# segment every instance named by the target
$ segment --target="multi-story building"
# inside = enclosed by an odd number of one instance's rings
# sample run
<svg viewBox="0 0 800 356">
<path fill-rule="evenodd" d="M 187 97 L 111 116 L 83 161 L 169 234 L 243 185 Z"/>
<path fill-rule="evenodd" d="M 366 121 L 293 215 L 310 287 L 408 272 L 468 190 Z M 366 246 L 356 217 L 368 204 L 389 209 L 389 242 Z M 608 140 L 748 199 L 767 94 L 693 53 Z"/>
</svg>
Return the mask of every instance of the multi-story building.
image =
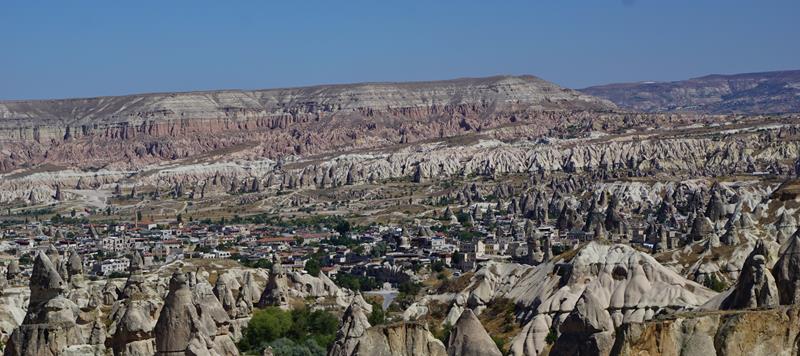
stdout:
<svg viewBox="0 0 800 356">
<path fill-rule="evenodd" d="M 125 258 L 121 258 L 117 259 L 112 259 L 100 261 L 94 265 L 94 269 L 95 273 L 102 275 L 107 276 L 115 272 L 123 272 L 127 271 L 130 265 L 129 259 Z"/>
</svg>

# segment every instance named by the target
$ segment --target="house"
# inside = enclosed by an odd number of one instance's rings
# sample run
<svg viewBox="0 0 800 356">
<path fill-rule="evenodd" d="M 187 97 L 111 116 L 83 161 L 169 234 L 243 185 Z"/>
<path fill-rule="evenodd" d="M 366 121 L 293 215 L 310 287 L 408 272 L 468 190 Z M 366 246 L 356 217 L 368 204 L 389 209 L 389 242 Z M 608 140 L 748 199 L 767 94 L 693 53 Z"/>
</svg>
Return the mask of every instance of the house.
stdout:
<svg viewBox="0 0 800 356">
<path fill-rule="evenodd" d="M 430 246 L 432 250 L 443 250 L 446 244 L 446 240 L 445 238 L 440 236 L 435 236 L 437 237 L 432 237 L 430 240 Z"/>
<path fill-rule="evenodd" d="M 174 240 L 165 240 L 157 243 L 152 252 L 154 256 L 158 258 L 165 259 L 169 256 L 174 255 L 183 255 L 184 251 L 180 240 L 172 239 Z"/>
<path fill-rule="evenodd" d="M 112 259 L 101 261 L 95 264 L 93 268 L 96 274 L 107 276 L 115 272 L 123 272 L 127 271 L 130 265 L 129 259 L 125 258 L 120 258 L 118 259 Z"/>
<path fill-rule="evenodd" d="M 127 251 L 129 248 L 129 241 L 127 237 L 123 236 L 109 236 L 100 239 L 99 247 L 103 250 L 108 251 L 118 252 Z"/>
</svg>

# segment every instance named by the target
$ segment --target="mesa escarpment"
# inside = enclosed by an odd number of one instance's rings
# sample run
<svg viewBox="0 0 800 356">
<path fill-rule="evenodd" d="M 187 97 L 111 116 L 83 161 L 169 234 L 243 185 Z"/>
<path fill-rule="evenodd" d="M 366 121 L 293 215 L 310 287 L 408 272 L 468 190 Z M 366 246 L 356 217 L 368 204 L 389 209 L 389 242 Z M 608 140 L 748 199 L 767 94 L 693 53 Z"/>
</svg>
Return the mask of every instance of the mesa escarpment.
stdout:
<svg viewBox="0 0 800 356">
<path fill-rule="evenodd" d="M 549 128 L 557 116 L 541 112 L 585 110 L 608 111 L 614 108 L 612 103 L 568 90 L 531 76 L 464 79 L 437 82 L 356 84 L 256 91 L 233 91 L 139 95 L 85 99 L 0 102 L 0 140 L 5 145 L 0 157 L 0 172 L 43 163 L 89 168 L 110 167 L 136 167 L 142 164 L 191 157 L 201 154 L 245 145 L 252 157 L 275 157 L 325 152 L 329 150 L 368 147 L 446 136 L 520 120 L 535 121 Z"/>
</svg>

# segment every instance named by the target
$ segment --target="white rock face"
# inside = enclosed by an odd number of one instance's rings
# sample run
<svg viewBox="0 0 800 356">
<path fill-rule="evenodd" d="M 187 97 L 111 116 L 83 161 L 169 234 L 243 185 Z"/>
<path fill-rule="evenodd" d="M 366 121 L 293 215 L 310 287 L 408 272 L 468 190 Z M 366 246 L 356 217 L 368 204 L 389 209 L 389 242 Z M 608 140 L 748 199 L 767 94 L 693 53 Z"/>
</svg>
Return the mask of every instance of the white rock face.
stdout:
<svg viewBox="0 0 800 356">
<path fill-rule="evenodd" d="M 510 355 L 540 355 L 547 345 L 546 338 L 550 331 L 552 323 L 552 318 L 546 314 L 538 314 L 531 321 L 524 325 L 520 333 L 511 340 Z"/>
<path fill-rule="evenodd" d="M 448 356 L 501 356 L 502 354 L 494 342 L 475 315 L 470 309 L 466 309 L 461 315 L 454 326 L 450 334 L 448 345 Z"/>
<path fill-rule="evenodd" d="M 660 264 L 650 255 L 636 250 L 626 245 L 612 245 L 596 242 L 591 242 L 579 249 L 575 255 L 567 260 L 557 258 L 546 263 L 533 267 L 525 265 L 491 262 L 475 274 L 470 285 L 458 296 L 445 322 L 454 324 L 451 318 L 466 308 L 479 312 L 494 299 L 505 298 L 515 302 L 521 312 L 517 315 L 519 320 L 528 321 L 520 334 L 512 342 L 512 350 L 517 355 L 531 355 L 545 346 L 546 329 L 555 331 L 568 315 L 574 310 L 579 299 L 586 290 L 591 290 L 593 302 L 610 315 L 615 327 L 624 323 L 645 321 L 653 317 L 657 312 L 666 308 L 690 308 L 700 306 L 716 294 L 712 291 L 694 282 L 688 280 Z"/>
</svg>

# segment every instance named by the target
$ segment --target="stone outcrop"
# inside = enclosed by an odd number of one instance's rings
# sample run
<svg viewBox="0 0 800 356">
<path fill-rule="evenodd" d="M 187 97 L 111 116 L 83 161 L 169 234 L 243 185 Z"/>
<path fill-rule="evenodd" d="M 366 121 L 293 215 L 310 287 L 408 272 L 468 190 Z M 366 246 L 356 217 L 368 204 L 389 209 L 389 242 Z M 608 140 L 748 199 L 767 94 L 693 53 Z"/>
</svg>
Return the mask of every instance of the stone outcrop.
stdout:
<svg viewBox="0 0 800 356">
<path fill-rule="evenodd" d="M 281 264 L 279 259 L 276 258 L 273 263 L 267 285 L 262 294 L 258 303 L 259 307 L 276 306 L 285 309 L 289 309 L 289 298 L 288 279 L 285 270 Z"/>
<path fill-rule="evenodd" d="M 170 280 L 169 291 L 154 329 L 156 352 L 160 355 L 233 355 L 239 354 L 225 328 L 228 320 L 228 315 L 213 294 L 211 286 L 206 282 L 199 283 L 194 291 L 190 288 L 189 283 L 192 278 L 181 272 L 175 272 Z"/>
<path fill-rule="evenodd" d="M 689 355 L 743 355 L 756 356 L 795 355 L 797 351 L 797 341 L 800 334 L 800 316 L 796 307 L 788 308 L 782 307 L 777 309 L 741 311 L 711 312 L 682 315 L 664 320 L 625 324 L 618 331 L 612 354 L 624 356 Z"/>
<path fill-rule="evenodd" d="M 355 340 L 350 341 L 348 345 L 355 345 L 351 353 L 344 353 L 344 348 L 338 348 L 335 354 L 329 354 L 329 356 L 355 356 L 360 355 L 383 356 L 444 356 L 448 354 L 443 343 L 434 337 L 424 324 L 412 322 L 400 322 L 387 325 L 374 326 L 367 329 L 362 336 Z"/>
<path fill-rule="evenodd" d="M 90 342 L 102 343 L 103 337 L 91 337 L 91 335 L 105 332 L 102 328 L 97 332 L 90 332 L 97 326 L 93 324 L 80 324 L 80 311 L 77 305 L 64 296 L 68 286 L 59 274 L 49 257 L 43 253 L 39 253 L 35 260 L 30 282 L 31 295 L 27 313 L 22 324 L 11 335 L 4 351 L 4 355 L 59 355 L 79 351 L 85 354 L 102 354 L 105 349 L 104 345 L 91 345 Z M 87 328 L 91 331 L 83 331 Z"/>
<path fill-rule="evenodd" d="M 466 309 L 462 313 L 450 333 L 447 350 L 449 356 L 501 356 L 502 354 L 495 343 L 485 330 L 476 316 L 470 309 Z"/>
<path fill-rule="evenodd" d="M 336 339 L 327 356 L 344 356 L 355 355 L 356 348 L 358 348 L 360 339 L 366 332 L 370 325 L 364 311 L 358 303 L 351 303 L 345 311 L 339 330 L 337 332 Z"/>
<path fill-rule="evenodd" d="M 63 171 L 20 176 L 0 181 L 0 202 L 18 199 L 30 202 L 31 195 L 39 202 L 52 201 L 52 185 L 60 182 L 64 184 L 82 179 L 109 193 L 122 180 L 133 180 L 135 185 L 162 186 L 182 182 L 187 186 L 202 186 L 206 196 L 239 194 L 239 186 L 255 178 L 274 177 L 272 186 L 262 185 L 262 191 L 331 187 L 338 186 L 349 180 L 354 186 L 384 180 L 410 177 L 415 173 L 410 167 L 415 164 L 428 177 L 437 179 L 474 174 L 481 175 L 494 175 L 572 170 L 576 172 L 612 176 L 638 176 L 663 174 L 693 176 L 768 171 L 777 164 L 800 154 L 795 140 L 778 141 L 767 139 L 766 134 L 744 133 L 720 141 L 704 135 L 676 138 L 672 136 L 652 137 L 646 141 L 638 140 L 634 134 L 611 141 L 592 141 L 576 146 L 567 141 L 549 140 L 545 143 L 526 141 L 529 136 L 542 135 L 539 125 L 526 125 L 510 131 L 499 128 L 478 143 L 459 145 L 442 145 L 438 143 L 418 143 L 411 147 L 395 146 L 391 142 L 366 140 L 375 144 L 374 150 L 364 149 L 360 155 L 330 153 L 330 159 L 305 158 L 304 154 L 293 154 L 292 166 L 277 169 L 278 163 L 259 154 L 241 153 L 230 158 L 242 158 L 247 163 L 225 162 L 228 156 L 209 162 L 182 165 L 179 169 L 167 169 L 150 163 L 141 165 L 143 170 L 155 169 L 158 173 L 131 177 L 129 172 L 109 165 L 106 169 L 96 172 Z M 772 135 L 791 135 L 795 127 L 769 129 Z M 212 181 L 225 178 L 227 187 L 234 186 L 233 192 Z M 625 120 L 618 117 L 616 123 Z"/>
<path fill-rule="evenodd" d="M 78 252 L 72 248 L 68 252 L 67 272 L 71 281 L 83 275 L 84 271 L 82 258 Z"/>
<path fill-rule="evenodd" d="M 6 270 L 6 272 L 5 276 L 8 283 L 13 284 L 17 281 L 17 277 L 21 272 L 21 271 L 18 259 L 13 259 L 9 264 Z"/>
<path fill-rule="evenodd" d="M 780 299 L 780 303 L 785 305 L 800 304 L 800 229 L 789 239 L 785 248 L 783 248 L 780 256 L 773 268 L 773 273 L 777 287 Z"/>
<path fill-rule="evenodd" d="M 728 292 L 729 294 L 722 302 L 720 306 L 722 310 L 777 307 L 780 303 L 778 290 L 774 279 L 768 265 L 769 257 L 769 251 L 762 240 L 758 240 L 753 250 L 745 261 L 738 279 L 732 290 Z"/>
<path fill-rule="evenodd" d="M 519 356 L 539 356 L 548 346 L 547 340 L 547 335 L 551 333 L 552 318 L 546 314 L 541 314 L 534 317 L 531 321 L 524 325 L 520 333 L 511 340 L 510 355 Z"/>
<path fill-rule="evenodd" d="M 550 351 L 550 355 L 609 355 L 614 341 L 613 333 L 614 325 L 610 315 L 600 300 L 594 296 L 594 292 L 588 288 L 581 296 L 574 309 L 560 325 L 560 335 Z"/>
<path fill-rule="evenodd" d="M 715 295 L 713 291 L 686 279 L 662 265 L 651 256 L 625 245 L 591 242 L 582 247 L 567 259 L 557 259 L 533 267 L 525 265 L 502 263 L 489 263 L 475 274 L 470 285 L 456 297 L 453 309 L 467 307 L 479 313 L 496 298 L 509 299 L 524 311 L 522 315 L 523 320 L 529 320 L 539 314 L 560 315 L 561 319 L 573 311 L 577 302 L 585 290 L 592 289 L 602 305 L 607 307 L 616 327 L 623 322 L 640 322 L 650 319 L 661 309 L 679 307 L 698 307 Z M 445 321 L 455 324 L 456 320 L 451 313 Z"/>
</svg>

